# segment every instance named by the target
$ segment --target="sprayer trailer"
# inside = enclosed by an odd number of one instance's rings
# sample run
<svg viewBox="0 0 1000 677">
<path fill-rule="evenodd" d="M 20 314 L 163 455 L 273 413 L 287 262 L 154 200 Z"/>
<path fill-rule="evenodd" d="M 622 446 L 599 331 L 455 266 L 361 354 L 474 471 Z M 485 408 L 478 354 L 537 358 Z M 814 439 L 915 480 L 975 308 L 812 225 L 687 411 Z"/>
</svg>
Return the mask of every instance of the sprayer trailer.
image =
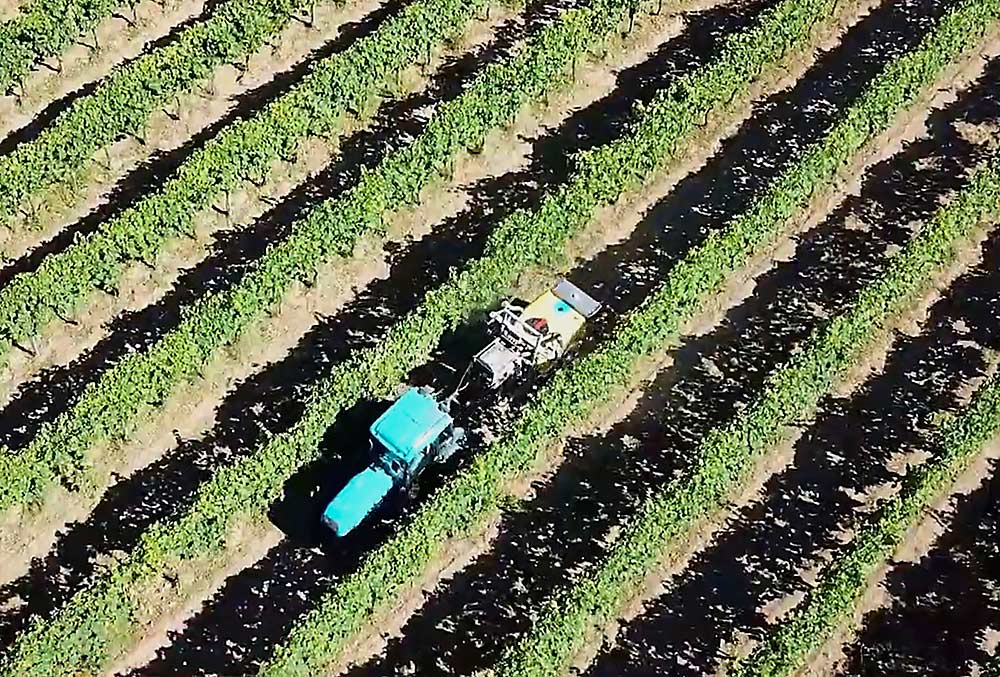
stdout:
<svg viewBox="0 0 1000 677">
<path fill-rule="evenodd" d="M 475 364 L 484 372 L 491 387 L 498 387 L 523 367 L 541 365 L 561 357 L 589 318 L 598 313 L 602 305 L 566 279 L 560 279 L 555 285 L 524 308 L 508 301 L 489 315 L 489 327 L 495 338 L 475 356 Z"/>
</svg>

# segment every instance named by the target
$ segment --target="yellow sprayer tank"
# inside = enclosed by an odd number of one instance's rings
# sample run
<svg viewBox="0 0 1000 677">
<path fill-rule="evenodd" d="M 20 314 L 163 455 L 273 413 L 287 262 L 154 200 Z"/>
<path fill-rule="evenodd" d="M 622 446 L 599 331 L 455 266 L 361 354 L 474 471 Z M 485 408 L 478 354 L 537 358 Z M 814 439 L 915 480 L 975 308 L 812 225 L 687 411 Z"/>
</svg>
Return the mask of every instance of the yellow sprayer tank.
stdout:
<svg viewBox="0 0 1000 677">
<path fill-rule="evenodd" d="M 602 305 L 567 280 L 562 280 L 522 309 L 506 301 L 499 310 L 491 312 L 489 324 L 496 338 L 476 355 L 474 361 L 488 376 L 490 385 L 496 388 L 514 374 L 520 366 L 550 362 L 562 356 L 588 319 L 600 310 Z"/>
<path fill-rule="evenodd" d="M 555 334 L 559 336 L 559 350 L 560 354 L 568 347 L 574 337 L 582 328 L 586 320 L 585 316 L 578 312 L 568 303 L 550 290 L 545 292 L 523 310 L 521 316 L 525 321 L 530 323 L 534 320 L 544 320 L 548 334 Z M 551 359 L 555 356 L 550 351 L 538 351 L 537 355 L 539 364 Z"/>
</svg>

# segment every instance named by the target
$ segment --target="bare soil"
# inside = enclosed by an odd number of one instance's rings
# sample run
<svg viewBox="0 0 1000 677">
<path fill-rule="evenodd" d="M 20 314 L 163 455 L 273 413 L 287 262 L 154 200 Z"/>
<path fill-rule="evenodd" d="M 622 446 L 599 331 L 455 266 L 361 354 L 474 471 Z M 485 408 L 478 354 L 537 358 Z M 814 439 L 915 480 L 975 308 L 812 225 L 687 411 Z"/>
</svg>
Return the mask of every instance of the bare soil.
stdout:
<svg viewBox="0 0 1000 677">
<path fill-rule="evenodd" d="M 499 517 L 491 520 L 482 531 L 473 536 L 447 543 L 444 549 L 420 578 L 413 583 L 410 590 L 390 609 L 376 615 L 369 624 L 372 631 L 361 634 L 326 673 L 331 676 L 341 674 L 351 666 L 381 652 L 392 638 L 401 636 L 406 620 L 419 610 L 430 595 L 488 550 L 498 533 Z"/>
<path fill-rule="evenodd" d="M 105 77 L 115 65 L 141 54 L 150 43 L 166 35 L 174 27 L 204 10 L 204 0 L 168 0 L 161 5 L 151 0 L 143 0 L 137 4 L 135 15 L 125 9 L 125 15 L 134 22 L 132 27 L 124 18 L 110 17 L 97 26 L 95 32 L 99 49 L 94 50 L 94 35 L 84 35 L 60 55 L 46 60 L 50 67 L 38 65 L 26 78 L 19 96 L 0 96 L 0 138 L 27 124 L 50 103 L 68 95 L 87 84 Z M 16 14 L 15 8 L 24 3 L 19 0 L 1 0 L 0 5 L 0 20 Z"/>
<path fill-rule="evenodd" d="M 7 21 L 17 16 L 20 12 L 20 8 L 23 3 L 21 0 L 0 0 L 0 22 Z"/>
<path fill-rule="evenodd" d="M 162 578 L 158 590 L 151 593 L 151 599 L 155 601 L 143 609 L 147 622 L 145 634 L 130 650 L 103 673 L 110 676 L 129 672 L 149 662 L 155 655 L 158 648 L 169 643 L 171 635 L 182 628 L 185 619 L 197 613 L 209 591 L 220 588 L 231 573 L 227 571 L 212 570 L 212 575 L 206 577 L 204 568 L 188 566 L 177 572 L 177 586 L 171 586 Z M 240 545 L 233 549 L 232 556 L 234 565 L 242 569 L 250 566 L 281 541 L 282 533 L 268 524 L 259 526 L 254 531 L 246 530 L 241 534 Z M 173 604 L 178 595 L 187 601 L 183 607 L 175 609 Z M 174 609 L 171 613 L 161 613 L 165 609 Z"/>
</svg>

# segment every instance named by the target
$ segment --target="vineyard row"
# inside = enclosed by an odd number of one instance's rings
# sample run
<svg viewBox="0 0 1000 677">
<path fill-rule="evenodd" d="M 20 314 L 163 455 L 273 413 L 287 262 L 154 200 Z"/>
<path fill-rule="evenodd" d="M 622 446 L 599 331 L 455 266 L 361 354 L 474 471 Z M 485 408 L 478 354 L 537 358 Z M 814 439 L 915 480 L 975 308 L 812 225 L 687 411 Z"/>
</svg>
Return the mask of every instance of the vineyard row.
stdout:
<svg viewBox="0 0 1000 677">
<path fill-rule="evenodd" d="M 728 496 L 749 479 L 755 461 L 780 439 L 787 426 L 810 418 L 818 402 L 859 358 L 889 320 L 915 301 L 980 223 L 998 208 L 997 176 L 992 168 L 979 172 L 969 187 L 892 260 L 884 276 L 861 292 L 850 310 L 813 335 L 802 352 L 771 377 L 761 395 L 728 424 L 709 433 L 701 443 L 693 468 L 645 503 L 600 566 L 566 594 L 551 601 L 529 635 L 511 649 L 500 663 L 497 675 L 555 674 L 580 650 L 590 628 L 612 623 L 669 549 L 683 540 L 697 522 L 719 514 Z M 828 136 L 779 179 L 754 207 L 717 238 L 712 238 L 692 261 L 741 261 L 773 240 L 792 213 L 804 207 L 814 192 L 830 184 L 838 169 L 932 85 L 948 63 L 975 46 L 1000 15 L 1000 1 L 975 0 L 963 3 L 946 16 L 918 49 L 891 63 Z M 675 269 L 646 309 L 648 313 L 662 304 L 671 309 L 682 307 L 699 284 L 683 273 L 687 260 Z M 629 344 L 615 344 L 604 359 L 618 360 Z M 717 288 L 725 277 L 713 275 L 712 288 Z"/>
<path fill-rule="evenodd" d="M 490 305 L 516 272 L 531 263 L 544 262 L 558 250 L 558 230 L 583 227 L 598 204 L 610 202 L 626 187 L 640 181 L 669 155 L 676 143 L 694 131 L 707 113 L 722 106 L 746 88 L 760 69 L 810 33 L 807 26 L 793 36 L 765 29 L 734 43 L 725 58 L 699 76 L 682 81 L 644 115 L 633 137 L 583 157 L 577 179 L 534 214 L 519 213 L 499 227 L 491 237 L 486 256 L 447 285 L 428 294 L 423 306 L 394 328 L 377 348 L 359 353 L 340 367 L 314 391 L 302 420 L 288 432 L 275 436 L 262 448 L 219 472 L 203 485 L 192 508 L 176 522 L 159 524 L 145 534 L 141 546 L 121 565 L 77 596 L 50 623 L 39 623 L 21 638 L 4 668 L 7 674 L 61 674 L 54 669 L 70 671 L 109 654 L 107 629 L 142 604 L 143 585 L 160 572 L 197 559 L 209 566 L 225 543 L 228 530 L 238 518 L 259 519 L 279 493 L 286 478 L 316 456 L 323 433 L 338 413 L 364 396 L 383 395 L 414 366 L 424 360 L 444 332 L 465 319 L 472 310 Z M 622 13 L 621 5 L 600 5 L 570 13 L 544 32 L 534 44 L 536 50 L 551 42 L 551 49 L 565 44 L 558 36 L 578 38 L 581 52 L 600 40 L 594 29 L 612 30 L 611 18 Z M 790 5 L 814 20 L 828 12 L 831 3 L 814 1 Z M 352 605 L 341 610 L 362 613 L 365 607 Z M 784 13 L 773 15 L 784 23 Z"/>
<path fill-rule="evenodd" d="M 326 202 L 294 226 L 290 236 L 260 259 L 241 285 L 226 293 L 205 297 L 188 309 L 180 326 L 144 352 L 128 355 L 86 388 L 72 408 L 43 428 L 23 450 L 0 454 L 0 470 L 7 479 L 0 488 L 0 509 L 38 502 L 55 481 L 79 481 L 86 451 L 101 440 L 125 440 L 135 425 L 137 413 L 164 400 L 178 383 L 195 378 L 219 346 L 234 340 L 249 322 L 277 303 L 286 289 L 297 279 L 309 279 L 320 257 L 348 254 L 366 226 L 382 227 L 381 214 L 394 205 L 412 204 L 416 198 L 413 181 L 430 175 L 423 165 L 449 149 L 438 145 L 446 135 L 461 132 L 460 118 L 481 102 L 469 96 L 466 108 L 452 106 L 450 122 L 432 124 L 420 140 L 384 164 L 380 172 L 367 176 L 344 200 Z M 410 5 L 406 12 L 344 57 L 350 60 L 337 72 L 347 80 L 322 81 L 338 93 L 334 103 L 320 102 L 318 89 L 302 96 L 303 87 L 288 96 L 317 107 L 313 114 L 303 114 L 297 122 L 315 121 L 326 105 L 335 114 L 346 103 L 374 94 L 378 85 L 387 81 L 408 64 L 405 49 L 393 48 L 386 41 L 405 41 L 411 32 L 424 49 L 452 34 L 485 0 L 430 0 Z M 105 235 L 96 236 L 68 254 L 94 252 L 94 259 L 104 266 L 110 253 L 103 244 L 119 251 L 122 239 L 138 237 L 142 233 L 124 232 L 128 216 Z M 219 144 L 227 159 L 244 142 L 266 131 L 266 123 L 239 124 L 241 128 L 252 127 L 252 136 L 224 134 Z M 210 145 L 174 183 L 187 185 L 186 176 L 209 161 L 216 147 Z M 164 197 L 188 193 L 210 176 L 202 171 L 192 185 L 168 187 Z M 163 214 L 156 210 L 145 216 L 164 225 L 167 219 L 190 218 L 190 213 Z M 290 123 L 281 104 L 270 111 L 282 126 Z M 296 131 L 284 137 L 291 144 L 307 129 L 294 125 Z M 390 63 L 377 68 L 370 63 L 384 54 Z M 528 90 L 514 86 L 511 96 Z M 470 125 L 467 134 L 476 134 L 478 128 Z M 270 153 L 262 151 L 261 159 L 268 162 Z M 328 221 L 335 213 L 344 220 Z M 159 209 L 156 197 L 150 208 Z M 282 139 L 271 137 L 268 144 Z M 48 271 L 39 280 L 48 279 Z"/>
<path fill-rule="evenodd" d="M 148 119 L 152 112 L 192 86 L 210 76 L 216 67 L 225 63 L 237 63 L 259 48 L 288 22 L 291 13 L 308 5 L 305 0 L 231 0 L 221 6 L 208 18 L 184 29 L 175 40 L 115 69 L 92 93 L 77 100 L 38 136 L 0 159 L 0 216 L 9 223 L 18 209 L 33 195 L 52 185 L 77 177 L 97 151 L 127 134 L 143 138 Z"/>
<path fill-rule="evenodd" d="M 262 185 L 279 159 L 293 163 L 303 140 L 311 136 L 337 138 L 343 117 L 371 109 L 378 96 L 395 96 L 402 73 L 463 32 L 474 16 L 496 0 L 418 0 L 381 25 L 373 34 L 352 44 L 344 51 L 321 60 L 295 87 L 251 118 L 229 125 L 187 159 L 157 192 L 150 193 L 133 206 L 59 253 L 46 257 L 35 271 L 18 274 L 0 292 L 0 360 L 4 359 L 13 345 L 25 345 L 53 320 L 72 317 L 90 295 L 100 289 L 113 294 L 128 263 L 140 261 L 152 266 L 156 257 L 171 239 L 193 235 L 195 214 L 211 206 L 218 197 L 248 184 Z"/>
<path fill-rule="evenodd" d="M 938 434 L 936 446 L 939 453 L 931 460 L 911 471 L 897 494 L 885 500 L 857 531 L 856 535 L 844 552 L 819 572 L 817 584 L 790 614 L 769 631 L 767 639 L 746 658 L 733 665 L 732 675 L 787 675 L 802 666 L 812 651 L 819 647 L 854 608 L 872 576 L 902 542 L 907 532 L 921 518 L 929 505 L 949 487 L 1000 429 L 1000 376 L 994 374 L 980 387 L 963 413 L 947 422 Z M 984 207 L 992 219 L 1000 215 L 1000 156 L 979 171 L 968 190 L 949 211 L 951 216 L 939 215 L 939 221 L 953 217 L 955 223 L 973 216 Z"/>
<path fill-rule="evenodd" d="M 425 132 L 407 147 L 390 155 L 343 198 L 325 203 L 297 225 L 289 239 L 271 250 L 235 289 L 200 302 L 181 326 L 159 345 L 174 349 L 169 354 L 173 359 L 205 361 L 209 342 L 220 345 L 278 301 L 291 282 L 334 255 L 347 255 L 362 232 L 383 227 L 383 214 L 415 202 L 422 188 L 441 172 L 462 148 L 481 148 L 488 132 L 510 122 L 530 102 L 538 102 L 567 78 L 574 61 L 618 27 L 626 5 L 602 0 L 587 9 L 567 12 L 510 60 L 488 67 L 460 98 L 441 107 L 432 117 Z M 97 670 L 115 650 L 113 638 L 128 633 L 119 624 L 144 604 L 138 586 L 168 561 L 193 557 L 218 547 L 225 533 L 225 522 L 263 499 L 256 486 L 276 476 L 265 469 L 277 460 L 255 457 L 221 471 L 202 489 L 192 510 L 175 524 L 159 525 L 149 531 L 137 551 L 115 572 L 74 597 L 51 624 L 39 624 L 20 639 L 2 674 L 37 675 L 73 674 L 80 669 Z M 230 476 L 249 471 L 253 474 L 235 485 Z M 190 349 L 184 353 L 175 350 L 182 340 Z M 480 294 L 491 288 L 478 285 Z M 157 380 L 142 385 L 157 386 Z M 148 355 L 157 357 L 156 347 Z"/>
<path fill-rule="evenodd" d="M 587 357 L 556 375 L 552 383 L 544 388 L 515 425 L 513 434 L 495 443 L 477 457 L 470 468 L 432 497 L 400 533 L 366 560 L 359 571 L 342 582 L 293 629 L 288 640 L 261 672 L 265 675 L 306 675 L 321 672 L 332 663 L 360 630 L 372 622 L 372 614 L 391 607 L 403 590 L 422 576 L 448 539 L 472 535 L 508 498 L 508 484 L 534 471 L 551 440 L 587 416 L 590 402 L 606 399 L 629 374 L 639 353 L 648 353 L 657 342 L 652 326 L 636 327 L 628 321 L 617 337 L 627 336 L 624 342 L 653 340 L 637 352 L 616 352 L 624 345 L 616 338 L 614 356 L 625 358 L 620 363 Z M 631 135 L 594 152 L 569 185 L 547 201 L 531 218 L 520 216 L 525 234 L 551 232 L 559 223 L 572 223 L 575 231 L 582 228 L 600 205 L 610 204 L 627 191 L 640 186 L 668 157 L 679 129 L 677 109 L 690 105 L 707 113 L 744 91 L 749 81 L 793 48 L 807 41 L 814 23 L 832 8 L 821 3 L 784 2 L 767 14 L 756 28 L 731 39 L 717 62 L 673 87 L 646 108 Z"/>
<path fill-rule="evenodd" d="M 120 4 L 114 0 L 30 0 L 20 10 L 18 15 L 0 24 L 0 94 L 8 94 L 21 85 L 25 77 L 35 65 L 48 58 L 59 54 L 111 15 Z M 139 0 L 131 0 L 127 5 L 137 4 Z"/>
</svg>

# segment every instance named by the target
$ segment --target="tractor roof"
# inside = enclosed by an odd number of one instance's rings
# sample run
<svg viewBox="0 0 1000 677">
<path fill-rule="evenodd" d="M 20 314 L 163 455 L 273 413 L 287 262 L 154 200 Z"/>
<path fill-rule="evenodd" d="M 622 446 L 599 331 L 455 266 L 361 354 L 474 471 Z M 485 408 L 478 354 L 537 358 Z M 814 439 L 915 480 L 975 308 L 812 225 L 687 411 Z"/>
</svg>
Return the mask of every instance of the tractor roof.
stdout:
<svg viewBox="0 0 1000 677">
<path fill-rule="evenodd" d="M 371 434 L 386 447 L 400 456 L 406 463 L 411 463 L 417 454 L 423 450 L 451 425 L 452 419 L 450 415 L 442 410 L 433 397 L 416 388 L 409 388 L 371 427 Z"/>
</svg>

